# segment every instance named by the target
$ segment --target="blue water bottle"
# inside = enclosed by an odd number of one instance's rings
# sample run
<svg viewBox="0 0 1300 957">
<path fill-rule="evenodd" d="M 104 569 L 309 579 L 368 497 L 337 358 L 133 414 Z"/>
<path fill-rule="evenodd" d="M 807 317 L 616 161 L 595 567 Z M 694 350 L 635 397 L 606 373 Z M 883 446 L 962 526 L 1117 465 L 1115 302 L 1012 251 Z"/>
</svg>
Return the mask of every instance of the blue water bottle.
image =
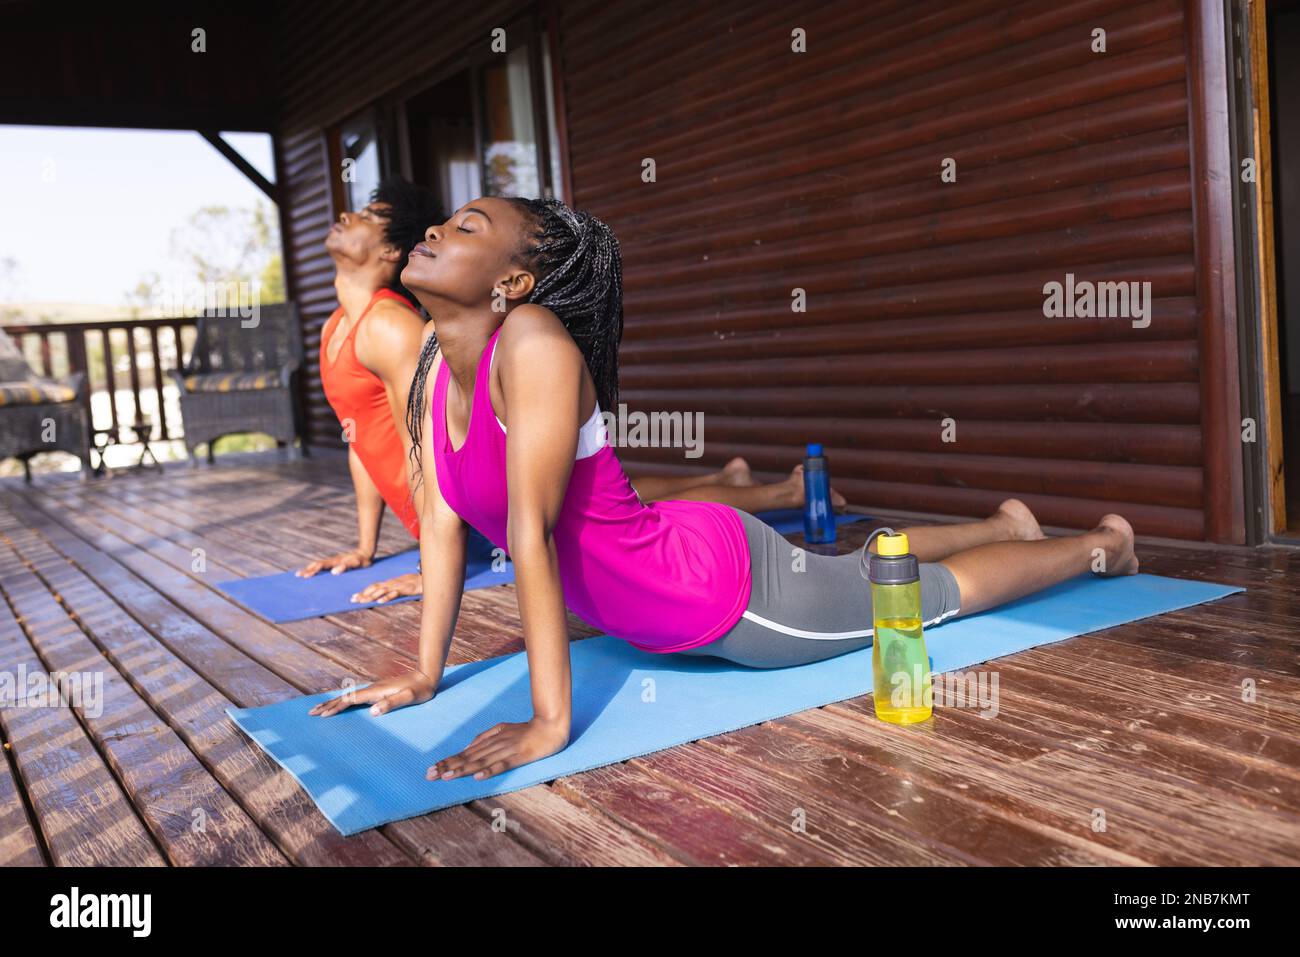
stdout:
<svg viewBox="0 0 1300 957">
<path fill-rule="evenodd" d="M 805 540 L 810 543 L 833 543 L 836 539 L 835 517 L 832 511 L 827 461 L 821 443 L 809 443 L 807 447 L 803 467 L 805 494 L 804 518 Z"/>
</svg>

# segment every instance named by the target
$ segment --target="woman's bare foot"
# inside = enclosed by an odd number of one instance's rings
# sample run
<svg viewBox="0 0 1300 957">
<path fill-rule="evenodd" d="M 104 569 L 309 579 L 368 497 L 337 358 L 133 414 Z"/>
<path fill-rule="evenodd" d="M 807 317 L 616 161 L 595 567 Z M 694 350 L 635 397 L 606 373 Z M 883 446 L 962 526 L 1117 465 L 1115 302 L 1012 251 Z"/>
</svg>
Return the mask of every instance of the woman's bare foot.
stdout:
<svg viewBox="0 0 1300 957">
<path fill-rule="evenodd" d="M 410 573 L 373 584 L 350 597 L 353 603 L 386 602 L 398 597 L 414 596 L 418 597 L 422 595 L 422 577 L 416 573 Z"/>
<path fill-rule="evenodd" d="M 792 470 L 789 478 L 779 484 L 782 490 L 780 504 L 784 507 L 802 507 L 805 503 L 805 491 L 803 475 L 803 464 L 797 464 Z M 830 491 L 831 502 L 833 507 L 844 507 L 847 503 L 846 498 L 832 487 Z"/>
<path fill-rule="evenodd" d="M 735 457 L 726 464 L 721 471 L 721 483 L 727 485 L 744 487 L 758 484 L 753 478 L 750 467 L 744 457 Z"/>
<path fill-rule="evenodd" d="M 1106 542 L 1105 546 L 1104 567 L 1096 573 L 1107 577 L 1138 574 L 1139 563 L 1134 550 L 1134 533 L 1130 524 L 1119 514 L 1108 514 L 1103 516 L 1094 532 L 1105 536 Z"/>
<path fill-rule="evenodd" d="M 1029 541 L 1040 540 L 1046 538 L 1030 508 L 1018 499 L 1011 498 L 1003 501 L 992 517 L 1001 523 L 1011 541 Z"/>
</svg>

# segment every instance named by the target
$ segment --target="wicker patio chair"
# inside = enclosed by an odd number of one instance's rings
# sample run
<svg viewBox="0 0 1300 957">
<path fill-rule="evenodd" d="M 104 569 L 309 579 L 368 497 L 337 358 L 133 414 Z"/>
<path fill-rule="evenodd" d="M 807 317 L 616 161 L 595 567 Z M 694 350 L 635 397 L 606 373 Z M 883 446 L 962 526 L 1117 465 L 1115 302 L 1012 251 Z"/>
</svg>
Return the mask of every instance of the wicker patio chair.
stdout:
<svg viewBox="0 0 1300 957">
<path fill-rule="evenodd" d="M 75 373 L 65 380 L 58 381 L 38 376 L 26 362 L 17 346 L 6 333 L 0 330 L 0 460 L 16 457 L 23 463 L 25 481 L 31 482 L 30 459 L 37 453 L 58 450 L 67 452 L 80 458 L 82 478 L 88 476 L 91 465 L 88 415 L 88 384 L 84 373 Z"/>
<path fill-rule="evenodd" d="M 256 324 L 246 328 L 241 317 L 205 315 L 198 319 L 195 345 L 183 368 L 171 372 L 179 391 L 185 444 L 193 464 L 198 446 L 207 443 L 207 461 L 213 461 L 213 443 L 224 435 L 259 431 L 271 435 L 279 445 L 293 447 L 294 440 L 302 435 L 302 416 L 297 380 L 304 357 L 297 307 L 292 302 L 259 307 Z M 296 452 L 306 453 L 305 444 Z"/>
</svg>

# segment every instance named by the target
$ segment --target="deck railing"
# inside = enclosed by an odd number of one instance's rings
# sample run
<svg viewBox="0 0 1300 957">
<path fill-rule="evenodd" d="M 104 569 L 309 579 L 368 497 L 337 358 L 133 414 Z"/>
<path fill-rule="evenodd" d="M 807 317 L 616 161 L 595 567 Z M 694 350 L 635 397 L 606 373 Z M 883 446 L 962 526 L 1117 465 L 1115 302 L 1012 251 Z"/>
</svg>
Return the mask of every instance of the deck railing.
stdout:
<svg viewBox="0 0 1300 957">
<path fill-rule="evenodd" d="M 181 438 L 183 431 L 178 411 L 169 412 L 164 390 L 172 388 L 166 370 L 180 367 L 195 338 L 196 319 L 191 317 L 98 320 L 100 321 L 14 324 L 3 327 L 23 351 L 33 369 L 48 378 L 59 378 L 82 371 L 88 379 L 86 406 L 95 444 L 100 450 L 110 445 L 135 445 Z M 107 393 L 107 409 L 96 419 L 91 395 L 101 388 Z M 130 409 L 120 409 L 118 379 L 124 374 L 129 383 Z M 141 404 L 142 394 L 152 391 L 154 402 Z M 150 381 L 142 387 L 142 371 L 148 371 Z M 152 419 L 145 410 L 150 404 L 157 413 Z M 148 370 L 142 370 L 142 358 L 148 358 Z M 125 358 L 126 369 L 115 367 Z"/>
</svg>

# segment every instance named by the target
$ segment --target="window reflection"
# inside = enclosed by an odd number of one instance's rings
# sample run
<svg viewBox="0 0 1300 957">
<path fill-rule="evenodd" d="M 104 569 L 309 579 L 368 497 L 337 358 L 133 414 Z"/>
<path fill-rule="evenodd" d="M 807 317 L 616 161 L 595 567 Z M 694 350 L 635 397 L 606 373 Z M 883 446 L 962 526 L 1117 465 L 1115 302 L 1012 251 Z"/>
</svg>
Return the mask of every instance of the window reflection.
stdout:
<svg viewBox="0 0 1300 957">
<path fill-rule="evenodd" d="M 340 132 L 340 148 L 343 159 L 352 161 L 350 170 L 345 163 L 343 181 L 345 207 L 349 210 L 361 210 L 369 201 L 370 196 L 380 179 L 380 162 L 378 138 L 373 119 L 367 114 L 345 123 Z"/>
<path fill-rule="evenodd" d="M 481 79 L 484 105 L 483 184 L 486 195 L 514 195 L 531 198 L 540 197 L 540 179 L 537 161 L 537 137 L 535 128 L 528 49 L 527 45 L 520 45 L 506 55 L 503 61 L 483 68 Z"/>
</svg>

